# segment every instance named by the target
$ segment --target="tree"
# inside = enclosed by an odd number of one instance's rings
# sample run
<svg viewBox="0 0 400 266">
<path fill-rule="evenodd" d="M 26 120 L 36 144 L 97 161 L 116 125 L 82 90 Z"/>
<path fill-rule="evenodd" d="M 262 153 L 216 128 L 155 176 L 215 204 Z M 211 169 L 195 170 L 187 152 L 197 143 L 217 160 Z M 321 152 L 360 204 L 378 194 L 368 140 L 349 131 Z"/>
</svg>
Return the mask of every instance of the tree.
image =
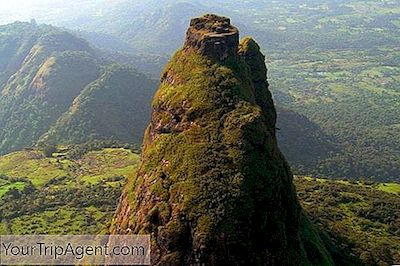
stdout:
<svg viewBox="0 0 400 266">
<path fill-rule="evenodd" d="M 52 157 L 53 153 L 57 152 L 57 147 L 55 145 L 47 144 L 43 147 L 43 152 L 46 157 Z"/>
</svg>

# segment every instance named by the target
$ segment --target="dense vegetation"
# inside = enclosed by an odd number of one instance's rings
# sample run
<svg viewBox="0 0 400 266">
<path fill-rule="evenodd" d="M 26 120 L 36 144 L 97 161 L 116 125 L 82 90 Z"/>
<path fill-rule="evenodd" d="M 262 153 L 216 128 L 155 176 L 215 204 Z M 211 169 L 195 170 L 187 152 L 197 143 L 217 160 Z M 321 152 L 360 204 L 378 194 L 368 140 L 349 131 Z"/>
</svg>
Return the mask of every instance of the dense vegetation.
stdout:
<svg viewBox="0 0 400 266">
<path fill-rule="evenodd" d="M 314 224 L 318 225 L 321 231 L 325 232 L 326 236 L 325 240 L 329 243 L 331 252 L 340 265 L 356 264 L 375 265 L 392 265 L 400 262 L 400 184 L 381 184 L 369 182 L 365 183 L 344 180 L 336 181 L 306 177 L 299 177 L 294 180 L 298 190 L 298 194 L 303 207 L 311 218 Z M 352 254 L 349 258 L 346 254 Z"/>
<path fill-rule="evenodd" d="M 91 139 L 117 139 L 123 142 L 128 143 L 133 142 L 137 144 L 141 143 L 145 127 L 150 115 L 150 105 L 149 100 L 157 83 L 147 78 L 144 74 L 140 74 L 130 67 L 116 65 L 112 65 L 105 69 L 100 77 L 83 89 L 79 96 L 75 98 L 69 110 L 62 115 L 46 134 L 41 137 L 40 142 L 69 144 L 74 143 L 84 143 Z"/>
<path fill-rule="evenodd" d="M 30 150 L 13 153 L 0 157 L 0 234 L 94 234 L 107 231 L 107 225 L 113 214 L 124 183 L 127 176 L 134 173 L 139 159 L 139 155 L 132 153 L 130 149 L 118 148 L 103 148 L 119 146 L 115 143 L 107 142 L 95 142 L 78 146 L 58 147 L 50 157 L 45 157 L 43 151 L 37 150 Z"/>
</svg>

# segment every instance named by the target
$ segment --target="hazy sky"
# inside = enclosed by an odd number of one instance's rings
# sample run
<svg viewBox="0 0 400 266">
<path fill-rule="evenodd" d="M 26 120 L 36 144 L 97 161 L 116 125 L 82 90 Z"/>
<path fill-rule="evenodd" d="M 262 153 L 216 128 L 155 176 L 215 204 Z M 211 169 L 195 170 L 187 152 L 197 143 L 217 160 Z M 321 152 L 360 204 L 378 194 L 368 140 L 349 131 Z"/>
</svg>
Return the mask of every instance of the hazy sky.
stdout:
<svg viewBox="0 0 400 266">
<path fill-rule="evenodd" d="M 0 23 L 2 24 L 12 22 L 16 20 L 22 20 L 26 21 L 33 17 L 39 10 L 46 6 L 50 6 L 52 2 L 61 2 L 58 0 L 54 1 L 50 0 L 0 0 Z"/>
<path fill-rule="evenodd" d="M 54 1 L 50 0 L 0 0 L 0 11 L 5 11 L 3 10 L 12 11 L 18 11 L 18 9 L 26 9 L 30 7 L 47 5 L 52 2 L 61 2 L 58 0 Z"/>
<path fill-rule="evenodd" d="M 66 16 L 83 12 L 88 12 L 90 15 L 90 11 L 94 12 L 94 10 L 106 1 L 111 2 L 111 0 L 0 0 L 0 24 L 10 23 L 17 20 L 28 21 L 33 17 L 42 23 L 54 23 Z"/>
</svg>

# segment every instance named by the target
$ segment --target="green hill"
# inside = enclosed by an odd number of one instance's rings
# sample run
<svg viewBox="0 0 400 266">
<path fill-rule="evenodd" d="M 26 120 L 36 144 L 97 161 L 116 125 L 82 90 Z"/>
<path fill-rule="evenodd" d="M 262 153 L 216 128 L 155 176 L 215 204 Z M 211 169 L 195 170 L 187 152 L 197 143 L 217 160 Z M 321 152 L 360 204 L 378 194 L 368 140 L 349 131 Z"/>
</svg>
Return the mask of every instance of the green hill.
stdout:
<svg viewBox="0 0 400 266">
<path fill-rule="evenodd" d="M 116 65 L 112 65 L 106 69 L 100 77 L 85 87 L 69 108 L 40 140 L 40 142 L 61 143 L 67 144 L 74 143 L 82 143 L 86 142 L 90 139 L 116 139 L 128 143 L 132 142 L 137 143 L 141 142 L 144 129 L 149 118 L 149 108 L 143 108 L 152 96 L 153 92 L 152 88 L 157 86 L 156 82 L 148 79 L 145 75 L 139 73 L 130 67 Z"/>
<path fill-rule="evenodd" d="M 80 143 L 92 138 L 111 138 L 127 142 L 141 142 L 141 136 L 150 111 L 148 100 L 151 96 L 156 85 L 151 79 L 127 66 L 112 64 L 116 60 L 107 57 L 102 53 L 90 46 L 88 42 L 60 29 L 44 25 L 39 26 L 27 23 L 15 23 L 0 27 L 0 75 L 0 154 L 32 146 L 36 144 L 40 137 L 48 131 L 60 133 L 60 135 L 46 134 L 53 141 L 69 143 Z"/>
<path fill-rule="evenodd" d="M 201 15 L 210 11 L 208 7 L 198 1 L 187 1 L 165 0 L 161 2 L 154 0 L 146 1 L 140 0 L 138 1 L 122 1 L 111 4 L 109 9 L 104 10 L 104 16 L 95 19 L 89 18 L 78 25 L 73 22 L 65 23 L 68 27 L 109 34 L 123 40 L 136 50 L 153 54 L 170 55 L 181 44 L 182 36 L 187 27 L 188 18 L 195 16 Z M 115 18 L 110 20 L 109 18 Z"/>
<path fill-rule="evenodd" d="M 276 113 L 266 78 L 267 70 L 258 44 L 252 38 L 244 38 L 239 44 L 239 34 L 237 28 L 231 25 L 228 18 L 211 15 L 191 19 L 184 46 L 177 51 L 164 70 L 160 87 L 154 97 L 152 105 L 152 116 L 144 138 L 140 169 L 137 175 L 129 180 L 118 206 L 112 232 L 116 234 L 153 234 L 151 258 L 154 264 L 167 265 L 188 265 L 197 263 L 211 265 L 226 265 L 244 262 L 253 265 L 279 264 L 284 265 L 333 265 L 332 261 L 315 230 L 303 213 L 296 196 L 289 167 L 278 147 L 275 132 Z"/>
<path fill-rule="evenodd" d="M 3 41 L 7 45 L 12 38 L 33 39 L 29 46 L 25 48 L 17 69 L 7 80 L 1 90 L 0 107 L 0 152 L 3 153 L 32 145 L 65 110 L 87 83 L 95 79 L 99 73 L 99 66 L 89 46 L 84 40 L 76 38 L 68 33 L 51 28 L 47 31 L 47 27 L 41 28 L 30 24 L 25 27 L 31 27 L 34 32 L 33 36 L 26 36 L 16 28 L 19 24 L 3 26 L 3 32 L 7 33 L 9 27 L 15 31 Z"/>
</svg>

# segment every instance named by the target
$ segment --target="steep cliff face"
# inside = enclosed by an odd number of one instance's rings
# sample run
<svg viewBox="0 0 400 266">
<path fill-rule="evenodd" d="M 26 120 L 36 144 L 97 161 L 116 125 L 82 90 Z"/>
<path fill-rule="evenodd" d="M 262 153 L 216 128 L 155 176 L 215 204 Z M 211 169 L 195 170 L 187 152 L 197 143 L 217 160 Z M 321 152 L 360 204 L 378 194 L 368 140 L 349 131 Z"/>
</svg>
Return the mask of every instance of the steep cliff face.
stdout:
<svg viewBox="0 0 400 266">
<path fill-rule="evenodd" d="M 129 181 L 121 198 L 112 229 L 112 233 L 127 234 L 152 234 L 152 264 L 159 265 L 331 265 L 332 261 L 314 230 L 303 213 L 297 199 L 289 166 L 278 148 L 275 133 L 276 113 L 268 86 L 264 58 L 257 43 L 249 37 L 239 42 L 239 31 L 230 24 L 229 19 L 212 14 L 191 20 L 184 47 L 177 52 L 166 67 L 160 85 L 152 104 L 153 109 L 151 121 L 145 133 L 141 165 L 136 176 Z"/>
</svg>

